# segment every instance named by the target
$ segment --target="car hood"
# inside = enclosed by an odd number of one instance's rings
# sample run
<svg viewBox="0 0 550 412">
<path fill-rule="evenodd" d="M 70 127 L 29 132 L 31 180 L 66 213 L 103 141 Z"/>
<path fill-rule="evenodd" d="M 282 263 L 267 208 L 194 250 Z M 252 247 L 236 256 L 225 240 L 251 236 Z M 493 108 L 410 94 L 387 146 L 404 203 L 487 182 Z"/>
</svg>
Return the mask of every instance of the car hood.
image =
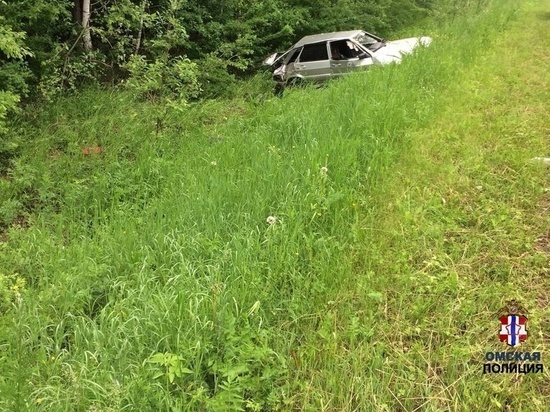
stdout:
<svg viewBox="0 0 550 412">
<path fill-rule="evenodd" d="M 262 63 L 262 65 L 267 66 L 271 66 L 285 53 L 281 52 L 277 52 L 275 53 L 274 53 L 265 59 Z"/>
<path fill-rule="evenodd" d="M 422 46 L 426 47 L 430 45 L 433 40 L 429 37 L 416 37 L 410 38 L 386 42 L 386 45 L 373 53 L 373 59 L 380 64 L 386 64 L 394 62 L 399 63 L 404 55 L 412 53 L 417 47 Z"/>
</svg>

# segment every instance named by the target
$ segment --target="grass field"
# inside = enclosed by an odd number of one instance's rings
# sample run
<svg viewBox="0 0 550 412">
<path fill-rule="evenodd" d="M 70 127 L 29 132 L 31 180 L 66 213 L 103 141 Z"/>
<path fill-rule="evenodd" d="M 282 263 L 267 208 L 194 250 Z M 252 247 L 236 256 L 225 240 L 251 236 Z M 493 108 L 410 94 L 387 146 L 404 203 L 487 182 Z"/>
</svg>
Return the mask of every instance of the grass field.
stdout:
<svg viewBox="0 0 550 412">
<path fill-rule="evenodd" d="M 264 96 L 171 108 L 140 102 L 121 91 L 89 91 L 28 112 L 21 121 L 20 155 L 0 177 L 0 409 L 8 411 L 475 411 L 550 411 L 550 374 L 482 375 L 486 352 L 508 350 L 498 339 L 498 312 L 510 299 L 518 299 L 529 312 L 529 340 L 518 350 L 541 353 L 544 364 L 550 340 L 549 314 L 550 184 L 547 167 L 531 158 L 549 155 L 550 0 L 514 2 L 471 2 L 469 9 L 429 33 L 434 39 L 431 47 L 397 65 L 349 76 L 320 89 L 292 89 L 281 99 Z"/>
</svg>

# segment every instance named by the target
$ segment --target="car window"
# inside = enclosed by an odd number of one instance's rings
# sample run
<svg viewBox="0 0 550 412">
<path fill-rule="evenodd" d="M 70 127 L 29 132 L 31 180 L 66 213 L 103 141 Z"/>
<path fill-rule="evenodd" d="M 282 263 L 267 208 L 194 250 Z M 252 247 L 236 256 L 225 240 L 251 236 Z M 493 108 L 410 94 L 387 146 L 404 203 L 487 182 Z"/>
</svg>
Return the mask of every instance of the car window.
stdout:
<svg viewBox="0 0 550 412">
<path fill-rule="evenodd" d="M 340 40 L 331 42 L 330 43 L 331 59 L 336 60 L 349 59 L 358 57 L 364 52 L 355 43 L 350 40 Z"/>
<path fill-rule="evenodd" d="M 303 50 L 300 48 L 298 48 L 291 52 L 291 56 L 289 60 L 288 59 L 288 64 L 295 62 L 299 55 L 301 50 Z"/>
<path fill-rule="evenodd" d="M 317 61 L 328 60 L 328 54 L 327 50 L 326 41 L 321 43 L 317 43 L 305 45 L 299 59 L 300 62 L 308 62 Z"/>
</svg>

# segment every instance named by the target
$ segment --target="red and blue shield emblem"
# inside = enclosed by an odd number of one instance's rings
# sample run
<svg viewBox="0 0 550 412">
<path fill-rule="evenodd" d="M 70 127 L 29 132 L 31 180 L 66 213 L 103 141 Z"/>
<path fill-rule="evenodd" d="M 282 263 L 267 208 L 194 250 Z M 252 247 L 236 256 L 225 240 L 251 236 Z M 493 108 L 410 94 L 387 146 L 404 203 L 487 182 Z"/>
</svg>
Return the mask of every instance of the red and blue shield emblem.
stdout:
<svg viewBox="0 0 550 412">
<path fill-rule="evenodd" d="M 527 319 L 525 316 L 513 314 L 508 314 L 510 315 L 500 317 L 501 326 L 500 335 L 500 341 L 506 342 L 509 346 L 514 347 L 518 346 L 527 339 L 527 331 L 526 327 Z"/>
</svg>

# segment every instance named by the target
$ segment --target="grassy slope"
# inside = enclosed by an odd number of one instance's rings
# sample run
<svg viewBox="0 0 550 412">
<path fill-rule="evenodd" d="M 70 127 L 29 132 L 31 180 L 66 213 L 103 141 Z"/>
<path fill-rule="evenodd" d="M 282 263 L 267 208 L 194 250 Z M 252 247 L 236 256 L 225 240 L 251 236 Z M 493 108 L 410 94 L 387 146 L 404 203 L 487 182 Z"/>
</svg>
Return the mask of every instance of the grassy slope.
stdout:
<svg viewBox="0 0 550 412">
<path fill-rule="evenodd" d="M 524 4 L 516 14 L 504 6 L 490 12 L 481 11 L 438 32 L 431 48 L 400 65 L 341 80 L 322 90 L 295 91 L 284 97 L 253 105 L 236 101 L 224 108 L 220 102 L 166 115 L 161 125 L 157 109 L 118 93 L 92 93 L 59 103 L 36 115 L 33 147 L 17 163 L 1 187 L 29 211 L 2 238 L 0 259 L 7 298 L 24 278 L 22 300 L 0 319 L 3 332 L 0 383 L 0 406 L 7 410 L 196 410 L 275 409 L 388 411 L 435 410 L 545 410 L 549 395 L 546 376 L 482 376 L 484 351 L 505 350 L 496 338 L 498 323 L 495 313 L 510 298 L 519 298 L 530 311 L 530 339 L 522 350 L 545 350 L 548 343 L 547 255 L 541 251 L 550 222 L 544 212 L 548 170 L 528 159 L 547 154 L 548 118 L 548 38 L 540 38 L 548 24 L 548 1 Z M 82 156 L 81 147 L 98 144 L 103 146 L 102 156 Z M 278 217 L 274 226 L 265 222 L 269 215 Z"/>
<path fill-rule="evenodd" d="M 426 128 L 411 131 L 410 144 L 380 186 L 376 213 L 364 221 L 364 227 L 372 230 L 373 245 L 364 263 L 378 279 L 385 296 L 383 309 L 376 320 L 386 324 L 378 327 L 377 333 L 391 354 L 372 376 L 392 393 L 393 401 L 382 400 L 373 410 L 382 410 L 381 404 L 389 404 L 388 410 L 548 410 L 550 395 L 548 376 L 481 376 L 483 352 L 507 350 L 496 339 L 498 324 L 496 312 L 508 299 L 517 298 L 531 311 L 530 340 L 521 350 L 547 352 L 550 336 L 548 324 L 550 283 L 548 277 L 547 235 L 550 222 L 547 213 L 548 172 L 546 167 L 529 161 L 532 157 L 548 155 L 549 117 L 548 109 L 550 76 L 546 51 L 550 38 L 542 35 L 548 26 L 548 2 L 525 4 L 517 14 L 517 20 L 465 71 L 456 73 L 456 80 L 441 103 L 446 110 Z M 370 395 L 363 383 L 357 387 L 358 398 L 368 405 Z M 354 364 L 361 365 L 367 362 L 360 357 Z M 372 262 L 370 256 L 380 256 L 379 262 Z"/>
</svg>

